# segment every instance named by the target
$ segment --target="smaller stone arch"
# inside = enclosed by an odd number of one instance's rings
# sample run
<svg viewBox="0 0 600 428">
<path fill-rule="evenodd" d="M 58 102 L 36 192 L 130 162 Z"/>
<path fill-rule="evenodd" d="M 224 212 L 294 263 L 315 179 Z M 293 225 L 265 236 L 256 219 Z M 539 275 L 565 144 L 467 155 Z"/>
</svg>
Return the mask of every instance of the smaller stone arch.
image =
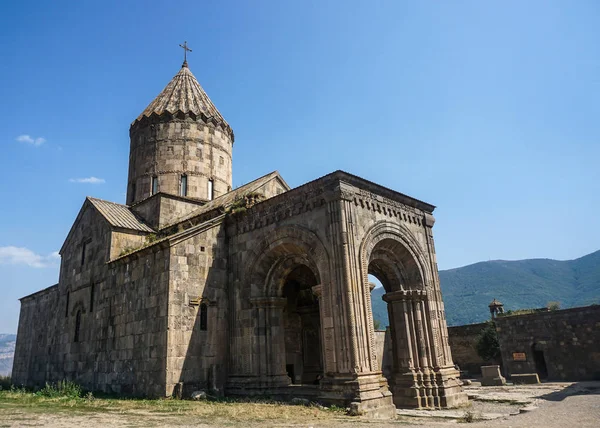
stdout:
<svg viewBox="0 0 600 428">
<path fill-rule="evenodd" d="M 384 241 L 384 245 L 380 245 L 380 249 L 382 253 L 387 253 L 388 260 L 399 257 L 393 255 L 400 249 L 403 253 L 403 257 L 396 261 L 403 262 L 398 267 L 406 279 L 409 279 L 409 275 L 404 265 L 414 262 L 422 283 L 420 288 L 428 288 L 434 283 L 432 273 L 428 268 L 429 264 L 420 244 L 415 238 L 410 230 L 404 226 L 399 224 L 389 222 L 384 220 L 376 223 L 368 230 L 361 244 L 360 249 L 361 267 L 363 271 L 363 283 L 368 286 L 368 274 L 369 264 L 374 250 L 378 250 L 377 246 Z M 416 273 L 412 281 L 417 281 Z"/>
<path fill-rule="evenodd" d="M 384 221 L 375 224 L 368 232 L 360 248 L 361 264 L 365 295 L 370 296 L 370 289 L 368 285 L 368 274 L 373 273 L 382 283 L 387 293 L 383 297 L 386 302 L 389 316 L 389 333 L 391 341 L 392 366 L 387 369 L 388 381 L 394 396 L 396 406 L 439 407 L 442 401 L 438 392 L 440 385 L 434 373 L 435 361 L 431 358 L 434 352 L 433 345 L 437 333 L 432 330 L 428 317 L 429 312 L 428 291 L 429 285 L 433 284 L 433 276 L 426 256 L 421 246 L 410 231 L 401 225 Z"/>
</svg>

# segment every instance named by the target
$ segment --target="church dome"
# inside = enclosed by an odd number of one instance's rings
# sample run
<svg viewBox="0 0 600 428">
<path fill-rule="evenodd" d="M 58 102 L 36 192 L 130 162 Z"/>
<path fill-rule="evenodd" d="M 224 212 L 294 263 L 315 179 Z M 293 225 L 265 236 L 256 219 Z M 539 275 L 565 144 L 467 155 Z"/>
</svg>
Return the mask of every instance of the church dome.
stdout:
<svg viewBox="0 0 600 428">
<path fill-rule="evenodd" d="M 231 134 L 231 128 L 217 109 L 190 70 L 185 62 L 180 70 L 160 93 L 133 122 L 132 126 L 146 117 L 148 118 L 155 114 L 160 116 L 167 113 L 174 115 L 180 112 L 184 114 L 199 117 L 205 121 L 221 125 L 227 132 Z"/>
<path fill-rule="evenodd" d="M 230 191 L 232 187 L 232 150 L 234 135 L 231 128 L 211 101 L 190 70 L 185 60 L 182 67 L 161 92 L 132 123 L 130 129 L 130 151 L 127 198 L 127 204 L 131 205 L 158 193 L 162 193 L 199 200 L 211 200 Z"/>
</svg>

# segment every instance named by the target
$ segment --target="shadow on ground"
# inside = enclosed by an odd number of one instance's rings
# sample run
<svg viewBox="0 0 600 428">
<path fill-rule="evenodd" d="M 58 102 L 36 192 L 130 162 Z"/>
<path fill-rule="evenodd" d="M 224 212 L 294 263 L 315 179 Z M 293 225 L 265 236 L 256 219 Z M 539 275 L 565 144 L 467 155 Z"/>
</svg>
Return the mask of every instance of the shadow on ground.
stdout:
<svg viewBox="0 0 600 428">
<path fill-rule="evenodd" d="M 590 382 L 581 381 L 573 384 L 559 391 L 554 392 L 540 396 L 539 398 L 549 401 L 561 401 L 570 396 L 581 395 L 596 394 L 600 394 L 600 382 L 596 381 L 588 381 Z"/>
</svg>

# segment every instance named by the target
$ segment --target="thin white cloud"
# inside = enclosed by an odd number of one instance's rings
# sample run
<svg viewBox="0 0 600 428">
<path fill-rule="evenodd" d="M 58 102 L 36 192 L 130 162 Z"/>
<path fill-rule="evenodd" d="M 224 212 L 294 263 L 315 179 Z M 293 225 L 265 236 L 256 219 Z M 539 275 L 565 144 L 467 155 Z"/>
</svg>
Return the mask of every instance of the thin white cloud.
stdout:
<svg viewBox="0 0 600 428">
<path fill-rule="evenodd" d="M 27 134 L 24 134 L 17 137 L 16 141 L 29 144 L 37 147 L 45 143 L 46 139 L 42 137 L 38 137 L 34 138 Z"/>
<path fill-rule="evenodd" d="M 0 264 L 17 265 L 26 265 L 35 268 L 42 268 L 55 266 L 60 259 L 58 252 L 54 252 L 46 256 L 40 255 L 26 248 L 22 247 L 7 246 L 5 247 L 0 247 Z"/>
<path fill-rule="evenodd" d="M 78 183 L 97 184 L 101 184 L 105 183 L 105 179 L 92 176 L 91 177 L 83 178 L 71 178 L 69 181 L 73 183 Z"/>
</svg>

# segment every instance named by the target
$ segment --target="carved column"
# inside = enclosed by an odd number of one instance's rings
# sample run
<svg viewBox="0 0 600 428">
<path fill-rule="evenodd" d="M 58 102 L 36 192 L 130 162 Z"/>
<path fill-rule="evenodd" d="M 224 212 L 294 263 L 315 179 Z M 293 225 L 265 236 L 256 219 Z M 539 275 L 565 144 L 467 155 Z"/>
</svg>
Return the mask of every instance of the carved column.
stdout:
<svg viewBox="0 0 600 428">
<path fill-rule="evenodd" d="M 388 311 L 390 315 L 390 327 L 393 355 L 393 374 L 390 384 L 394 402 L 397 407 L 422 407 L 422 401 L 426 399 L 423 384 L 422 373 L 420 369 L 421 361 L 420 345 L 417 334 L 418 327 L 415 316 L 413 302 L 410 294 L 406 291 L 387 292 L 382 299 L 388 303 Z"/>
</svg>

